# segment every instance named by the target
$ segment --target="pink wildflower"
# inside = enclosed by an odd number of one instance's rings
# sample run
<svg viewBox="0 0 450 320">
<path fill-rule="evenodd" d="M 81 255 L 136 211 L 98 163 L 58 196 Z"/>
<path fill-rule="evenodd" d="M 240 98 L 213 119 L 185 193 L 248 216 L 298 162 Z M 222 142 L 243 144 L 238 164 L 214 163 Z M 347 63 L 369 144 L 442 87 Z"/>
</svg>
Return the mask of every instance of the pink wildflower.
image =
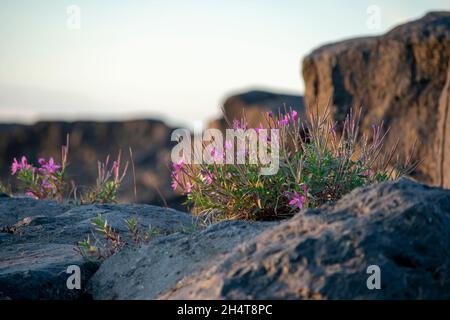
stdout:
<svg viewBox="0 0 450 320">
<path fill-rule="evenodd" d="M 289 124 L 289 117 L 288 115 L 284 115 L 286 116 L 281 120 L 278 121 L 279 126 L 282 127 L 280 126 L 285 126 Z"/>
<path fill-rule="evenodd" d="M 192 192 L 193 185 L 189 182 L 188 181 L 185 187 L 184 192 L 187 194 Z"/>
<path fill-rule="evenodd" d="M 204 180 L 206 181 L 207 185 L 213 184 L 212 183 L 213 181 L 213 177 L 212 173 L 206 170 L 202 170 L 201 173 Z"/>
<path fill-rule="evenodd" d="M 181 171 L 183 166 L 184 166 L 185 163 L 183 159 L 182 159 L 177 163 L 172 164 L 173 172 L 177 173 Z"/>
<path fill-rule="evenodd" d="M 303 191 L 303 195 L 301 195 L 294 190 L 290 199 L 289 204 L 291 206 L 294 208 L 297 207 L 298 209 L 302 209 L 305 202 L 306 202 L 307 198 L 307 189 L 304 183 L 301 186 Z"/>
<path fill-rule="evenodd" d="M 291 113 L 291 115 L 292 121 L 296 121 L 298 119 L 298 115 L 297 111 L 293 110 Z"/>
<path fill-rule="evenodd" d="M 173 170 L 171 174 L 172 179 L 172 183 L 171 186 L 173 190 L 176 190 L 179 184 L 178 181 L 178 175 L 182 169 L 185 163 L 183 159 L 182 159 L 177 163 L 173 163 L 172 166 Z"/>
<path fill-rule="evenodd" d="M 16 158 L 14 158 L 11 168 L 11 174 L 14 175 L 16 174 L 19 169 L 20 171 L 20 164 L 18 162 Z"/>
<path fill-rule="evenodd" d="M 32 166 L 27 163 L 27 158 L 24 156 L 22 156 L 21 161 L 22 169 L 28 169 Z"/>
<path fill-rule="evenodd" d="M 38 161 L 41 166 L 40 171 L 45 171 L 51 174 L 52 174 L 58 171 L 58 170 L 62 167 L 57 164 L 56 163 L 52 157 L 51 157 L 48 162 L 44 161 L 46 160 L 42 158 L 38 160 Z"/>
<path fill-rule="evenodd" d="M 31 164 L 30 166 L 27 162 L 27 158 L 24 156 L 22 156 L 20 164 L 15 157 L 11 167 L 11 171 L 12 175 L 15 175 L 18 171 L 27 170 L 31 168 Z"/>
<path fill-rule="evenodd" d="M 54 185 L 47 180 L 43 180 L 41 185 L 43 185 L 41 186 L 45 189 L 51 190 L 49 191 L 53 190 L 54 186 Z"/>
<path fill-rule="evenodd" d="M 178 182 L 175 176 L 172 176 L 172 182 L 171 187 L 174 191 L 175 190 L 178 188 Z"/>
</svg>

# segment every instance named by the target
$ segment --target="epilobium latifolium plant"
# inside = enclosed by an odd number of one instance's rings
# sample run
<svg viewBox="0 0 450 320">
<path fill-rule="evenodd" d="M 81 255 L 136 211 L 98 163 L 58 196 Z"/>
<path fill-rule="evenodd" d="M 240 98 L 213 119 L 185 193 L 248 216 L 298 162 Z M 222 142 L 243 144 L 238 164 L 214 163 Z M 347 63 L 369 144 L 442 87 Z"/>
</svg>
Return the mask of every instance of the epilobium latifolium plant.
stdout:
<svg viewBox="0 0 450 320">
<path fill-rule="evenodd" d="M 38 161 L 38 166 L 34 166 L 33 164 L 29 164 L 27 159 L 24 155 L 20 159 L 20 163 L 15 157 L 11 167 L 11 174 L 17 177 L 24 189 L 26 195 L 36 199 L 55 199 L 61 201 L 64 199 L 65 191 L 65 176 L 67 164 L 69 147 L 68 143 L 62 147 L 61 156 L 61 163 L 57 163 L 52 157 L 48 160 L 41 158 Z"/>
<path fill-rule="evenodd" d="M 51 199 L 61 201 L 67 200 L 66 171 L 68 164 L 69 138 L 68 136 L 66 145 L 62 147 L 61 163 L 56 162 L 52 157 L 47 160 L 43 158 L 38 159 L 38 166 L 28 163 L 26 156 L 22 156 L 19 162 L 15 157 L 11 166 L 11 174 L 17 177 L 25 194 L 30 197 L 37 199 Z M 117 194 L 120 188 L 122 180 L 125 178 L 128 166 L 127 161 L 123 169 L 121 165 L 121 152 L 119 152 L 118 158 L 110 165 L 108 156 L 105 162 L 98 162 L 98 177 L 95 186 L 89 189 L 86 194 L 81 195 L 80 199 L 82 204 L 89 203 L 115 203 L 117 199 Z M 76 188 L 74 185 L 70 194 L 73 194 L 77 202 Z"/>
<path fill-rule="evenodd" d="M 82 197 L 82 202 L 93 203 L 98 203 L 102 204 L 109 203 L 117 203 L 117 194 L 120 188 L 122 182 L 126 175 L 128 167 L 128 161 L 125 163 L 124 168 L 121 168 L 121 152 L 119 152 L 117 159 L 115 159 L 110 167 L 109 163 L 110 159 L 108 155 L 105 162 L 98 162 L 98 176 L 95 187 L 91 188 L 91 189 L 85 197 Z"/>
<path fill-rule="evenodd" d="M 194 214 L 207 216 L 210 220 L 233 219 L 246 219 L 255 220 L 281 218 L 288 216 L 303 208 L 315 208 L 327 202 L 339 200 L 343 195 L 355 188 L 391 179 L 395 179 L 413 170 L 417 164 L 411 162 L 413 150 L 402 166 L 399 161 L 394 161 L 397 145 L 387 152 L 383 150 L 383 144 L 386 134 L 382 132 L 382 125 L 374 126 L 371 137 L 358 135 L 359 128 L 360 112 L 351 112 L 340 125 L 340 133 L 337 132 L 338 123 L 331 122 L 328 109 L 322 116 L 315 112 L 308 112 L 307 119 L 300 119 L 296 111 L 291 110 L 277 115 L 270 113 L 265 114 L 265 124 L 256 129 L 256 134 L 260 135 L 264 128 L 270 129 L 271 135 L 265 139 L 278 139 L 279 170 L 275 173 L 267 176 L 260 173 L 261 163 L 247 160 L 252 156 L 252 145 L 235 143 L 239 146 L 234 157 L 244 153 L 246 163 L 223 164 L 223 160 L 208 164 L 200 163 L 194 164 L 185 158 L 173 164 L 172 180 L 174 189 L 181 189 L 187 196 L 187 204 L 192 205 Z M 211 155 L 217 160 L 222 160 L 226 157 L 225 153 L 234 149 L 235 140 L 225 140 L 223 148 L 211 149 Z M 247 130 L 245 119 L 233 121 L 233 128 Z M 201 148 L 207 148 L 209 142 L 205 142 Z M 268 144 L 268 149 L 273 148 L 274 144 Z"/>
</svg>

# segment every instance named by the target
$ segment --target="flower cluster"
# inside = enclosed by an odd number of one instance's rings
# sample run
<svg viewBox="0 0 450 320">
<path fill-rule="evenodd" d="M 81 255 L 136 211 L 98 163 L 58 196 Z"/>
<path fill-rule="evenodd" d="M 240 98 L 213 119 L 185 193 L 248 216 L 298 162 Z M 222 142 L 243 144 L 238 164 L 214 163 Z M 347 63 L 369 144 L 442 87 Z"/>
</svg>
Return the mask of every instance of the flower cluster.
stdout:
<svg viewBox="0 0 450 320">
<path fill-rule="evenodd" d="M 276 129 L 279 148 L 279 169 L 275 174 L 265 175 L 260 174 L 261 162 L 253 163 L 247 161 L 242 164 L 226 164 L 215 161 L 211 164 L 189 164 L 182 160 L 172 165 L 172 188 L 182 191 L 187 197 L 187 204 L 192 206 L 192 213 L 207 217 L 209 221 L 225 219 L 240 219 L 261 220 L 287 217 L 304 208 L 317 207 L 329 201 L 336 201 L 354 188 L 390 179 L 395 179 L 412 171 L 418 164 L 410 162 L 411 155 L 403 166 L 392 162 L 395 147 L 387 152 L 383 151 L 383 143 L 385 136 L 382 132 L 382 126 L 375 126 L 371 136 L 359 136 L 359 127 L 360 111 L 351 111 L 341 125 L 330 120 L 328 109 L 323 115 L 308 111 L 303 119 L 296 110 L 288 110 L 277 115 L 269 113 L 264 114 L 264 120 L 255 131 L 259 136 L 261 129 Z M 246 119 L 235 119 L 230 126 L 235 129 L 247 129 Z M 236 156 L 243 155 L 248 161 L 250 146 L 245 144 L 236 150 Z M 214 160 L 223 159 L 223 155 L 218 149 L 213 149 L 210 154 Z M 223 150 L 227 151 L 232 148 L 234 141 L 225 141 Z M 267 136 L 268 142 L 274 137 Z"/>
<path fill-rule="evenodd" d="M 18 162 L 16 158 L 15 157 L 13 163 L 11 166 L 11 173 L 12 175 L 16 175 L 18 171 L 27 170 L 31 169 L 31 165 L 29 165 L 26 157 L 24 156 L 22 156 L 20 163 Z"/>
<path fill-rule="evenodd" d="M 297 111 L 294 110 L 289 113 L 286 113 L 278 122 L 279 127 L 288 126 L 290 122 L 291 119 L 294 124 L 298 119 L 298 115 Z"/>
<path fill-rule="evenodd" d="M 38 160 L 38 167 L 28 163 L 27 157 L 22 156 L 20 162 L 15 157 L 11 166 L 11 174 L 19 179 L 25 185 L 25 193 L 26 195 L 36 199 L 53 199 L 62 200 L 64 197 L 64 178 L 66 163 L 65 151 L 63 151 L 63 160 L 62 164 L 56 163 L 54 159 L 50 158 L 48 161 L 42 158 Z"/>
<path fill-rule="evenodd" d="M 11 174 L 16 177 L 21 182 L 25 195 L 37 199 L 52 199 L 60 201 L 66 200 L 66 194 L 73 195 L 74 202 L 89 203 L 112 203 L 116 202 L 118 192 L 122 182 L 127 172 L 128 164 L 127 161 L 122 169 L 121 162 L 121 152 L 119 152 L 118 158 L 109 165 L 109 155 L 104 162 L 98 162 L 98 177 L 95 186 L 89 189 L 78 198 L 77 189 L 72 181 L 72 189 L 68 192 L 65 179 L 67 164 L 68 166 L 69 136 L 67 136 L 67 144 L 62 147 L 61 158 L 61 163 L 57 163 L 52 156 L 50 159 L 39 158 L 37 166 L 30 164 L 25 156 L 22 156 L 19 161 L 15 157 L 11 166 Z"/>
</svg>

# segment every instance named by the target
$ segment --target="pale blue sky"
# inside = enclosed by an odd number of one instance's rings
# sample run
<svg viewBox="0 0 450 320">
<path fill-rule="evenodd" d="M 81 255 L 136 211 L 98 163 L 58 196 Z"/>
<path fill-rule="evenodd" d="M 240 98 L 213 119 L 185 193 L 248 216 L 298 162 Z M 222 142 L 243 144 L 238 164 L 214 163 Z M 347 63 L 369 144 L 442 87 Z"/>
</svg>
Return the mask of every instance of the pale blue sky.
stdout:
<svg viewBox="0 0 450 320">
<path fill-rule="evenodd" d="M 253 88 L 259 88 L 298 94 L 303 93 L 303 83 L 300 71 L 301 59 L 313 49 L 325 43 L 356 36 L 380 34 L 398 24 L 421 16 L 430 10 L 450 10 L 450 0 L 370 1 L 285 1 L 281 0 L 247 1 L 174 1 L 38 0 L 2 0 L 0 6 L 0 121 L 30 122 L 40 118 L 53 119 L 127 119 L 141 116 L 162 118 L 174 125 L 192 126 L 195 121 L 204 121 L 215 117 L 219 112 L 220 103 L 227 94 Z M 81 10 L 81 30 L 72 30 L 67 27 L 68 14 L 66 10 L 69 5 L 77 5 Z M 377 5 L 381 11 L 381 29 L 369 29 L 366 24 L 368 17 L 366 10 L 371 5 Z"/>
</svg>

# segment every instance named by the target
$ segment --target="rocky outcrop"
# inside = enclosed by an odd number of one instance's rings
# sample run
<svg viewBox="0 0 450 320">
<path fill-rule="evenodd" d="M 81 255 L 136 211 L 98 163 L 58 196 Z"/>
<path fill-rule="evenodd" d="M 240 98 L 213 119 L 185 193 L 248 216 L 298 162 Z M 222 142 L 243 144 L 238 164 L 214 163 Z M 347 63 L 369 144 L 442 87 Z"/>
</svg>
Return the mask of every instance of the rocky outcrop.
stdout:
<svg viewBox="0 0 450 320">
<path fill-rule="evenodd" d="M 182 208 L 180 196 L 170 189 L 170 170 L 168 166 L 172 144 L 170 137 L 172 129 L 160 121 L 152 120 L 137 120 L 135 121 L 113 122 L 93 122 L 89 121 L 73 122 L 40 122 L 34 125 L 0 125 L 0 180 L 14 182 L 10 175 L 10 167 L 13 158 L 25 155 L 34 163 L 40 157 L 48 158 L 52 156 L 60 160 L 60 148 L 66 141 L 66 135 L 70 133 L 70 147 L 68 175 L 70 180 L 75 180 L 81 192 L 85 187 L 94 185 L 97 177 L 97 160 L 104 161 L 107 155 L 115 157 L 120 149 L 127 160 L 130 146 L 133 151 L 136 170 L 137 202 L 163 205 L 163 201 L 156 190 L 159 189 L 171 207 Z M 134 202 L 134 185 L 133 176 L 130 170 L 122 185 L 120 196 L 120 200 L 124 202 Z"/>
<path fill-rule="evenodd" d="M 438 169 L 437 172 L 438 184 L 446 188 L 450 188 L 450 175 L 449 171 L 450 167 L 450 61 L 449 63 L 447 75 L 447 80 L 439 101 L 438 120 L 437 144 L 436 148 L 437 152 Z"/>
<path fill-rule="evenodd" d="M 431 187 L 404 178 L 395 182 L 387 182 L 355 190 L 336 203 L 313 210 L 303 210 L 287 221 L 271 222 L 225 221 L 202 228 L 187 213 L 151 206 L 133 205 L 73 206 L 28 199 L 0 198 L 0 299 L 204 299 L 450 299 L 450 190 Z M 139 247 L 129 246 L 109 258 L 100 265 L 84 260 L 74 249 L 74 244 L 91 233 L 90 219 L 101 212 L 128 242 L 124 219 L 133 215 L 137 218 L 142 229 L 150 224 L 159 230 L 160 235 L 149 243 Z M 82 290 L 68 290 L 66 269 L 70 265 L 79 265 L 82 273 Z M 367 271 L 369 266 L 378 266 L 381 289 L 369 289 L 367 283 L 375 285 Z"/>
<path fill-rule="evenodd" d="M 230 96 L 225 101 L 223 105 L 223 110 L 224 116 L 209 123 L 208 127 L 223 130 L 229 128 L 226 119 L 231 122 L 235 119 L 240 119 L 244 117 L 244 114 L 247 121 L 248 127 L 253 128 L 259 127 L 260 123 L 264 125 L 266 121 L 263 113 L 271 111 L 277 114 L 280 110 L 284 113 L 284 107 L 287 110 L 291 109 L 298 111 L 301 116 L 304 115 L 303 97 L 301 96 L 282 94 L 256 90 Z"/>
<path fill-rule="evenodd" d="M 154 242 L 150 245 L 144 246 L 138 250 L 125 250 L 107 260 L 100 268 L 90 281 L 88 291 L 93 299 L 156 299 L 159 295 L 172 288 L 180 281 L 199 270 L 203 270 L 213 267 L 225 254 L 229 253 L 238 245 L 249 241 L 264 230 L 274 225 L 273 223 L 234 221 L 228 221 L 213 225 L 205 230 L 174 234 Z"/>
<path fill-rule="evenodd" d="M 439 101 L 446 83 L 448 66 L 450 59 L 450 12 L 432 12 L 420 19 L 397 27 L 384 35 L 377 37 L 358 38 L 324 46 L 314 51 L 303 60 L 303 75 L 305 83 L 305 101 L 307 105 L 318 105 L 322 110 L 329 104 L 335 120 L 342 120 L 351 107 L 363 107 L 362 132 L 370 132 L 372 124 L 383 122 L 391 128 L 387 140 L 387 147 L 391 146 L 400 138 L 399 151 L 406 154 L 416 138 L 419 144 L 415 159 L 424 160 L 414 175 L 421 181 L 449 187 L 450 171 L 442 169 L 442 157 L 435 156 L 449 149 L 450 140 L 443 138 L 443 123 L 448 124 L 448 118 L 443 118 L 446 107 L 439 107 Z"/>
<path fill-rule="evenodd" d="M 179 282 L 177 286 L 159 297 L 161 299 L 437 299 L 450 299 L 450 191 L 425 186 L 406 179 L 395 182 L 389 182 L 354 191 L 335 204 L 299 213 L 293 218 L 263 232 L 258 236 L 240 246 L 216 263 L 216 267 L 203 270 Z M 367 284 L 369 276 L 366 269 L 373 264 L 380 268 L 381 289 L 369 290 Z"/>
<path fill-rule="evenodd" d="M 123 235 L 129 235 L 125 226 L 124 219 L 134 216 L 138 219 L 141 229 L 147 229 L 149 225 L 157 229 L 161 236 L 185 230 L 191 230 L 195 223 L 190 215 L 175 210 L 146 205 L 117 205 L 111 206 L 105 205 L 71 206 L 48 201 L 37 201 L 30 199 L 0 197 L 0 299 L 78 299 L 84 290 L 69 290 L 66 285 L 67 278 L 71 275 L 66 273 L 67 267 L 71 265 L 79 266 L 81 270 L 82 282 L 82 288 L 85 288 L 87 281 L 99 266 L 99 262 L 85 260 L 75 249 L 75 245 L 86 238 L 92 231 L 90 220 L 100 214 L 107 219 L 111 226 Z"/>
</svg>

